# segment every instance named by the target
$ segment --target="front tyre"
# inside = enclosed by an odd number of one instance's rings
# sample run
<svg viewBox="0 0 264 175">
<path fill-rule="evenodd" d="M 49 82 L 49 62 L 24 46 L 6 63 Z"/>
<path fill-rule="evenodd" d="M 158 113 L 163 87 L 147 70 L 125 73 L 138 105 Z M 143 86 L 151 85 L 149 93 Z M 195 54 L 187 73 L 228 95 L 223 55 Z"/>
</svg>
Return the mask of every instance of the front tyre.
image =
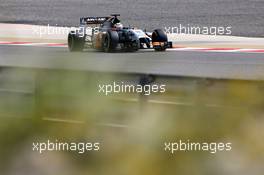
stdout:
<svg viewBox="0 0 264 175">
<path fill-rule="evenodd" d="M 166 34 L 163 30 L 159 29 L 157 29 L 153 31 L 152 36 L 152 44 L 155 51 L 165 51 L 167 47 L 168 41 L 167 35 Z"/>
<path fill-rule="evenodd" d="M 83 51 L 84 45 L 84 37 L 78 37 L 74 32 L 70 32 L 68 35 L 68 47 L 70 52 L 76 52 L 80 51 L 79 52 Z"/>
<path fill-rule="evenodd" d="M 106 31 L 108 32 L 104 35 L 102 43 L 103 49 L 103 51 L 107 52 L 111 52 L 115 50 L 119 42 L 119 37 L 117 31 L 113 31 L 109 30 L 110 31 Z"/>
</svg>

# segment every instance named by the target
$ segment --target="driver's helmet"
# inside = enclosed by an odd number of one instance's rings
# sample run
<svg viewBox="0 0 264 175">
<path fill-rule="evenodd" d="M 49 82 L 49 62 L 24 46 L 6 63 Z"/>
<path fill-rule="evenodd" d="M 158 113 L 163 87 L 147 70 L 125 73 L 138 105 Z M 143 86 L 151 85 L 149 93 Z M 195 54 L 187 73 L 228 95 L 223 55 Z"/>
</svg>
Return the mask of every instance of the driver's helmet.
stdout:
<svg viewBox="0 0 264 175">
<path fill-rule="evenodd" d="M 121 29 L 123 28 L 123 25 L 120 23 L 116 23 L 114 26 L 116 27 L 114 28 Z"/>
</svg>

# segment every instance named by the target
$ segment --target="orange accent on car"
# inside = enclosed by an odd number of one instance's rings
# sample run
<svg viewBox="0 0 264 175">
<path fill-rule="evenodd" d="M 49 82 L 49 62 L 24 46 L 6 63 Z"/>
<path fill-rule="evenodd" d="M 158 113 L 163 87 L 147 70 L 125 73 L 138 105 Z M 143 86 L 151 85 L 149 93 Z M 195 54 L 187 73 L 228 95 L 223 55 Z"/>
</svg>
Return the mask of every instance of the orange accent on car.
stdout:
<svg viewBox="0 0 264 175">
<path fill-rule="evenodd" d="M 152 45 L 155 46 L 164 46 L 166 44 L 163 42 L 152 42 Z"/>
</svg>

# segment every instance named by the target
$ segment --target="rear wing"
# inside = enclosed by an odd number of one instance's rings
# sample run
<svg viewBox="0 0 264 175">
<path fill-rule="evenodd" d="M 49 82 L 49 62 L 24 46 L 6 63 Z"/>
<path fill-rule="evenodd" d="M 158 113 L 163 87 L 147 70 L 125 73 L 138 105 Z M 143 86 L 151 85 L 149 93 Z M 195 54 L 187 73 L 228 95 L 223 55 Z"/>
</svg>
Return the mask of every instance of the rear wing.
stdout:
<svg viewBox="0 0 264 175">
<path fill-rule="evenodd" d="M 80 25 L 95 24 L 101 24 L 103 23 L 110 18 L 112 17 L 83 17 L 81 18 L 80 19 Z"/>
</svg>

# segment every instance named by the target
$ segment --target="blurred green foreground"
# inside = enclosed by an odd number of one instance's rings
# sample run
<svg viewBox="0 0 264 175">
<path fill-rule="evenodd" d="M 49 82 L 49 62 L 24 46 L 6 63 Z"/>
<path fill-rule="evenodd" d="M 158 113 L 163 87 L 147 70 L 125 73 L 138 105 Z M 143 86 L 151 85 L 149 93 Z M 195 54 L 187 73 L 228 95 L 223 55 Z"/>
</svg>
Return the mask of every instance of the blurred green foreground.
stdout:
<svg viewBox="0 0 264 175">
<path fill-rule="evenodd" d="M 166 83 L 166 93 L 143 96 L 139 94 L 117 94 L 106 96 L 98 92 L 98 85 L 115 81 L 138 82 L 138 77 L 127 75 L 122 76 L 70 71 L 5 69 L 0 71 L 0 174 L 7 175 L 114 175 L 173 175 L 177 174 L 188 175 L 263 175 L 264 169 L 264 82 L 254 82 L 214 80 L 159 78 L 155 83 Z M 213 154 L 199 151 L 179 152 L 172 154 L 164 151 L 164 142 L 176 142 L 181 139 L 197 142 L 232 142 L 232 151 Z M 32 150 L 32 143 L 49 140 L 53 141 L 58 140 L 64 142 L 100 142 L 100 151 L 81 154 L 75 152 L 51 151 L 40 154 Z"/>
</svg>

